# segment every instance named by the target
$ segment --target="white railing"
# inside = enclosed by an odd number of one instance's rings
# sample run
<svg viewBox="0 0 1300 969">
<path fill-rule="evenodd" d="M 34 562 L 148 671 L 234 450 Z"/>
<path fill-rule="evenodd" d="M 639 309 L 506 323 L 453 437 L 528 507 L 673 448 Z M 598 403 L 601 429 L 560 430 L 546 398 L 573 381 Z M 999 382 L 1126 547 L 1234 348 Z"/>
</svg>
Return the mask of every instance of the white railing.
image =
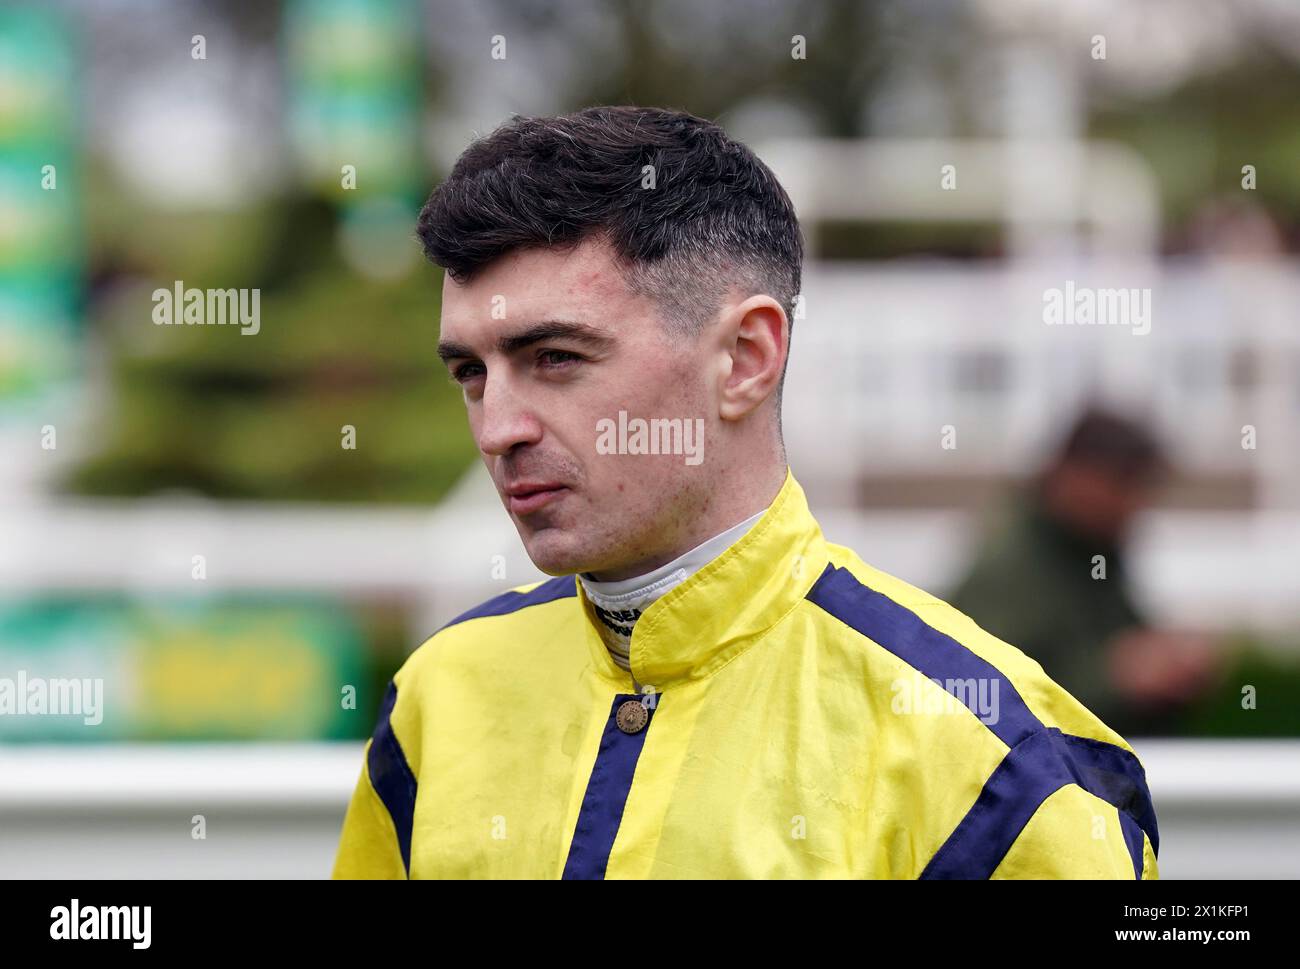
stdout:
<svg viewBox="0 0 1300 969">
<path fill-rule="evenodd" d="M 804 285 L 806 318 L 795 320 L 784 404 L 787 445 L 793 463 L 828 479 L 877 474 L 1028 473 L 1084 403 L 1094 397 L 1149 424 L 1166 441 L 1177 464 L 1192 474 L 1240 474 L 1258 478 L 1264 506 L 1300 509 L 1300 327 L 1293 308 L 1300 306 L 1300 266 L 1290 262 L 1271 266 L 1173 263 L 1153 269 L 1115 265 L 899 266 L 810 266 Z M 1151 288 L 1150 332 L 1139 336 L 1131 326 L 1064 326 L 1044 323 L 1044 292 L 1071 280 L 1112 287 Z M 944 427 L 955 430 L 955 449 L 940 446 Z M 1255 447 L 1243 448 L 1243 428 L 1254 427 Z"/>
</svg>

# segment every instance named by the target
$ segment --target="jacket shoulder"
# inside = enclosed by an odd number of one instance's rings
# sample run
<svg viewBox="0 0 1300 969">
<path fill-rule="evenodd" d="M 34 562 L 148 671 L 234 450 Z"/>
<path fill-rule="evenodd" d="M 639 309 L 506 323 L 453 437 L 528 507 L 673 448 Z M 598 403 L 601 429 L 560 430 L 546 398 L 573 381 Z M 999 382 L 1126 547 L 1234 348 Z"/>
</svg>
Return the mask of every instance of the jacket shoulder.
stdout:
<svg viewBox="0 0 1300 969">
<path fill-rule="evenodd" d="M 1050 678 L 1041 665 L 1013 646 L 986 632 L 967 616 L 938 598 L 866 564 L 849 550 L 833 546 L 831 561 L 808 594 L 809 600 L 858 634 L 862 649 L 889 652 L 926 679 L 926 714 L 933 700 L 952 701 L 933 705 L 940 711 L 960 715 L 910 717 L 924 725 L 936 750 L 948 742 L 974 741 L 973 731 L 997 738 L 1002 753 L 995 768 L 984 778 L 970 812 L 931 861 L 924 877 L 987 877 L 1018 833 L 1052 794 L 1066 787 L 1077 788 L 1116 809 L 1124 844 L 1140 877 L 1143 870 L 1143 838 L 1149 839 L 1153 858 L 1158 850 L 1156 819 L 1143 767 L 1129 744 Z M 1059 803 L 1081 803 L 1082 794 L 1066 794 Z"/>
<path fill-rule="evenodd" d="M 1017 647 L 994 636 L 952 605 L 917 587 L 869 565 L 850 549 L 832 545 L 829 564 L 807 598 L 858 632 L 863 639 L 896 655 L 931 679 L 958 681 L 996 679 L 1011 700 L 1011 709 L 1003 711 L 1018 721 L 994 732 L 1011 746 L 1035 729 L 1050 728 L 1131 750 L 1127 742 L 1049 676 L 1040 664 Z"/>
<path fill-rule="evenodd" d="M 524 622 L 535 625 L 547 605 L 575 597 L 578 593 L 576 576 L 566 575 L 520 586 L 498 594 L 459 614 L 421 642 L 407 658 L 394 678 L 398 682 L 418 673 L 419 669 L 433 661 L 442 648 L 454 642 L 472 640 L 484 631 L 484 627 L 501 622 Z"/>
<path fill-rule="evenodd" d="M 444 625 L 435 635 L 445 630 L 476 619 L 508 615 L 525 609 L 576 596 L 577 581 L 574 575 L 563 575 L 546 580 L 517 587 L 497 595 L 462 613 Z"/>
</svg>

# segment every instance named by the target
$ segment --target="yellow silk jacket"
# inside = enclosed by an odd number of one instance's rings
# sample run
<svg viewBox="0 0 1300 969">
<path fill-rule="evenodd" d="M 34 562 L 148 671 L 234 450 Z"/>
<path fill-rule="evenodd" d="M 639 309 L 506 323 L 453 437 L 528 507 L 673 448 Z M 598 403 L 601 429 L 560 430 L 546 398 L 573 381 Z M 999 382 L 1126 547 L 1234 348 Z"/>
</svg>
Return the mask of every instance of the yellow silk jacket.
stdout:
<svg viewBox="0 0 1300 969">
<path fill-rule="evenodd" d="M 575 575 L 561 577 L 503 593 L 452 621 L 412 653 L 390 684 L 346 817 L 334 871 L 336 878 L 1157 878 L 1157 825 L 1142 766 L 1129 745 L 1049 678 L 1039 664 L 943 602 L 866 564 L 853 551 L 827 542 L 791 473 L 763 518 L 723 554 L 649 606 L 635 626 L 631 647 L 632 678 L 611 660 Z"/>
</svg>

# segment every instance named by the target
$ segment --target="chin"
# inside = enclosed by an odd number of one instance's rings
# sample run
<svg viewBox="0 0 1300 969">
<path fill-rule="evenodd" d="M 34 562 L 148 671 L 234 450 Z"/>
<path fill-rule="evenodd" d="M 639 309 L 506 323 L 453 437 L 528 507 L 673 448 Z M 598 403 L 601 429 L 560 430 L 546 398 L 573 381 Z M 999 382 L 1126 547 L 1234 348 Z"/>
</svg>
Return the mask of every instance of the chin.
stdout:
<svg viewBox="0 0 1300 969">
<path fill-rule="evenodd" d="M 524 543 L 527 554 L 536 568 L 549 575 L 554 576 L 568 575 L 586 571 L 586 556 L 579 554 L 559 535 L 545 536 L 540 535 Z"/>
</svg>

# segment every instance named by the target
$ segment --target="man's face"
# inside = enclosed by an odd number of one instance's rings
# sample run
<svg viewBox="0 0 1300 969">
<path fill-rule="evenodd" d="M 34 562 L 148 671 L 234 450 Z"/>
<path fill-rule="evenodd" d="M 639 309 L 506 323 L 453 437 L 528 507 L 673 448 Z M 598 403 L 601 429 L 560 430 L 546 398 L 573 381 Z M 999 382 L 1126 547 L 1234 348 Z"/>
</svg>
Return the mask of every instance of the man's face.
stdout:
<svg viewBox="0 0 1300 969">
<path fill-rule="evenodd" d="M 552 576 L 589 570 L 611 581 L 656 568 L 664 550 L 672 549 L 707 505 L 710 490 L 704 472 L 717 411 L 712 377 L 719 363 L 700 341 L 670 335 L 653 300 L 629 292 L 605 243 L 589 241 L 570 251 L 535 249 L 506 253 L 463 285 L 446 278 L 443 292 L 440 351 L 452 375 L 463 388 L 470 426 L 483 460 L 534 564 Z M 705 431 L 704 464 L 689 465 L 682 454 L 608 453 L 608 420 L 618 424 L 620 409 L 631 419 L 679 419 Z"/>
<path fill-rule="evenodd" d="M 1073 525 L 1076 530 L 1111 542 L 1123 541 L 1138 513 L 1149 504 L 1152 497 L 1152 483 L 1147 481 L 1128 481 L 1109 470 L 1081 461 L 1067 461 L 1058 466 L 1054 474 L 1055 503 L 1059 514 L 1063 514 Z"/>
</svg>

